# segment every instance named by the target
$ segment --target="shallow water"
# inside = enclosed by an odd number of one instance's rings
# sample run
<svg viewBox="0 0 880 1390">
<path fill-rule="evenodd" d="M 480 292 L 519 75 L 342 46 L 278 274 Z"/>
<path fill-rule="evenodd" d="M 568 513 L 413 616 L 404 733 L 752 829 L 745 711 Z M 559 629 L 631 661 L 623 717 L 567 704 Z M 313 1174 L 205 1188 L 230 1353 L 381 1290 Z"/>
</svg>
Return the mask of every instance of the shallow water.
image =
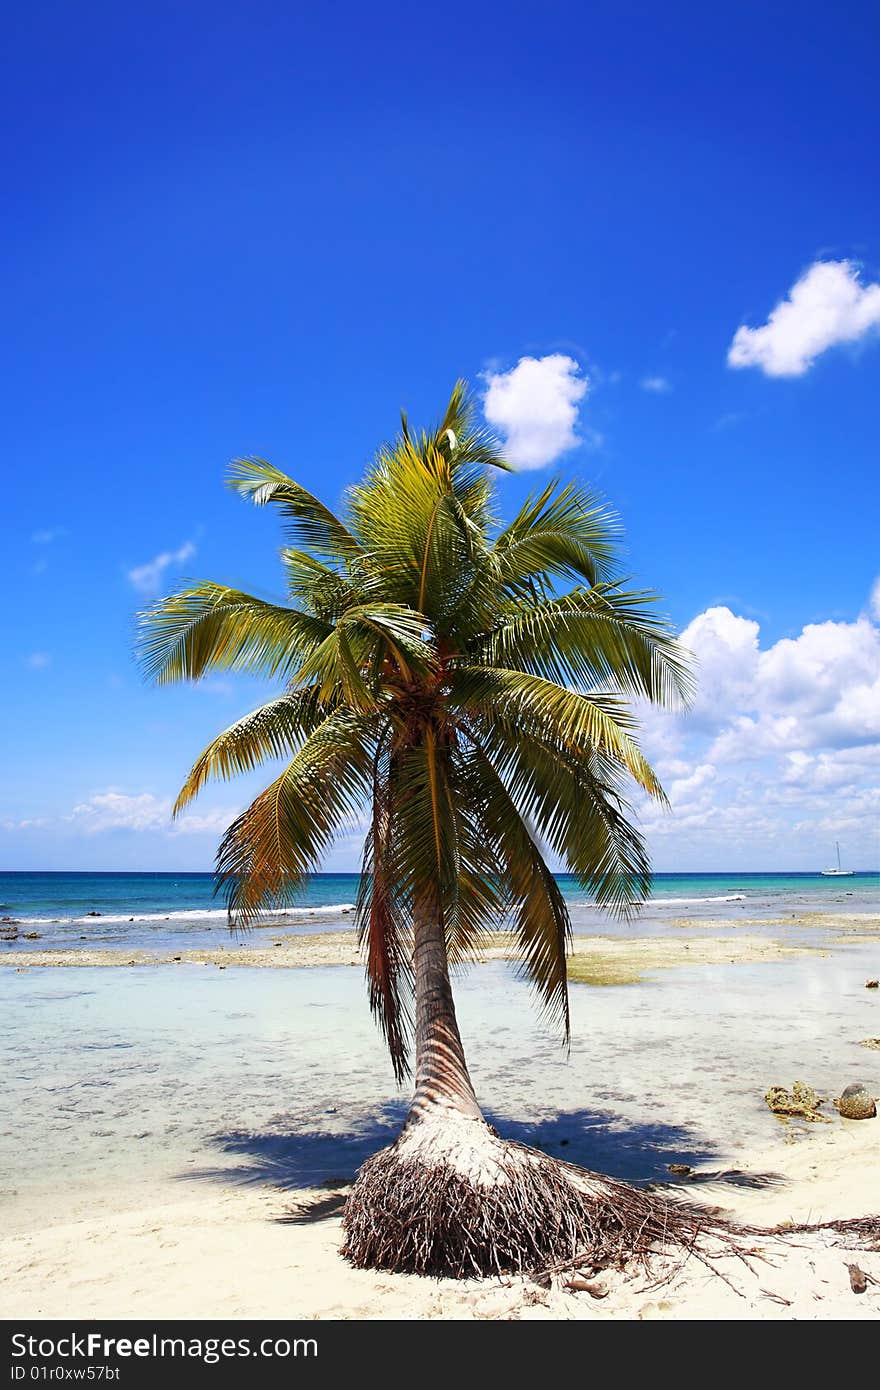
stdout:
<svg viewBox="0 0 880 1390">
<path fill-rule="evenodd" d="M 139 1200 L 167 1183 L 231 1181 L 297 1187 L 350 1176 L 368 1154 L 392 1137 L 405 1109 L 369 1014 L 360 970 L 344 967 L 303 970 L 183 967 L 0 971 L 5 1008 L 0 1052 L 4 1081 L 0 1112 L 0 1170 L 7 1229 L 26 1225 L 36 1207 L 42 1224 L 70 1217 L 73 1196 L 81 1209 L 125 1205 L 136 1186 Z M 570 1057 L 539 1023 L 526 985 L 501 961 L 474 968 L 456 983 L 461 1024 L 480 1101 L 500 1131 L 591 1167 L 637 1180 L 664 1177 L 669 1161 L 734 1169 L 747 1152 L 772 1146 L 786 1132 L 762 1102 L 767 1085 L 804 1079 L 830 1097 L 855 1078 L 880 1091 L 880 1054 L 858 1047 L 860 1037 L 880 1034 L 880 998 L 863 988 L 867 973 L 877 973 L 879 947 L 841 944 L 830 958 L 808 956 L 783 962 L 657 971 L 638 984 L 608 988 L 572 986 L 573 1039 Z"/>
</svg>

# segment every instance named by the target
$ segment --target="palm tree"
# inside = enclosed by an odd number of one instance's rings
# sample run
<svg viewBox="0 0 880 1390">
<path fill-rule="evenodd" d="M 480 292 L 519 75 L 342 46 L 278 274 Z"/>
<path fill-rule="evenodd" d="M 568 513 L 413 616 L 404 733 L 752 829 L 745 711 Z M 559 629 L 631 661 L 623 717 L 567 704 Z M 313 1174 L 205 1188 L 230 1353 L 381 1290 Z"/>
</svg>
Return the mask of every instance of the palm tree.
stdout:
<svg viewBox="0 0 880 1390">
<path fill-rule="evenodd" d="M 450 967 L 473 957 L 493 927 L 504 921 L 546 1011 L 569 1037 L 566 959 L 570 915 L 547 858 L 555 855 L 591 894 L 624 915 L 650 887 L 649 860 L 625 796 L 629 785 L 661 798 L 661 787 L 636 742 L 633 699 L 674 706 L 689 694 L 688 667 L 650 593 L 632 591 L 614 576 L 617 521 L 594 496 L 576 484 L 549 483 L 506 527 L 496 523 L 489 469 L 506 467 L 496 443 L 478 425 L 463 383 L 458 383 L 438 428 L 415 434 L 405 418 L 395 442 L 381 448 L 339 517 L 280 471 L 258 458 L 234 463 L 231 487 L 256 505 L 276 504 L 290 540 L 281 553 L 289 598 L 277 605 L 213 583 L 194 583 L 160 602 L 143 617 L 142 661 L 155 681 L 197 680 L 214 670 L 244 670 L 283 682 L 284 692 L 224 730 L 200 755 L 181 789 L 174 812 L 182 811 L 211 777 L 229 778 L 277 757 L 288 760 L 283 771 L 228 828 L 217 854 L 218 879 L 235 922 L 243 924 L 302 889 L 340 828 L 368 812 L 357 922 L 371 1000 L 401 1083 L 415 1043 L 414 1095 L 399 1140 L 364 1164 L 346 1207 L 344 1253 L 360 1265 L 455 1273 L 526 1267 L 589 1247 L 624 1250 L 674 1224 L 666 1204 L 497 1137 L 481 1113 L 466 1063 L 450 986 Z"/>
</svg>

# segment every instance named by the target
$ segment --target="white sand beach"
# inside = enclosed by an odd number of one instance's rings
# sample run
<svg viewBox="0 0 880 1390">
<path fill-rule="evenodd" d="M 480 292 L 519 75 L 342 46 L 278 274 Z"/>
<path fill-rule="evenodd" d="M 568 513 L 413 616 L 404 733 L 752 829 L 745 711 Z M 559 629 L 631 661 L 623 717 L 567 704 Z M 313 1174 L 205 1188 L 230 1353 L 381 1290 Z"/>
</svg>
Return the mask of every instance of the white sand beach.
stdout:
<svg viewBox="0 0 880 1390">
<path fill-rule="evenodd" d="M 650 1271 L 607 1272 L 600 1278 L 607 1297 L 568 1290 L 560 1277 L 549 1291 L 520 1277 L 457 1282 L 352 1269 L 337 1253 L 341 1234 L 338 1214 L 302 1226 L 283 1221 L 301 1193 L 232 1189 L 184 1194 L 169 1187 L 163 1195 L 108 1217 L 99 1210 L 64 1223 L 0 1238 L 3 1317 L 172 1318 L 185 1314 L 195 1318 L 492 1319 L 876 1319 L 880 1311 L 880 1253 L 840 1249 L 828 1235 L 754 1240 L 755 1256 L 747 1263 L 726 1256 L 715 1261 L 716 1273 L 693 1257 L 680 1268 L 658 1259 Z M 752 1189 L 709 1183 L 698 1188 L 701 1200 L 723 1202 L 726 1212 L 749 1224 L 819 1221 L 875 1209 L 880 1188 L 880 1123 L 840 1122 L 833 1132 L 815 1134 L 798 1146 L 781 1144 L 750 1159 L 743 1175 L 775 1174 L 772 1187 Z M 848 1267 L 853 1262 L 874 1279 L 860 1295 L 852 1292 Z"/>
</svg>

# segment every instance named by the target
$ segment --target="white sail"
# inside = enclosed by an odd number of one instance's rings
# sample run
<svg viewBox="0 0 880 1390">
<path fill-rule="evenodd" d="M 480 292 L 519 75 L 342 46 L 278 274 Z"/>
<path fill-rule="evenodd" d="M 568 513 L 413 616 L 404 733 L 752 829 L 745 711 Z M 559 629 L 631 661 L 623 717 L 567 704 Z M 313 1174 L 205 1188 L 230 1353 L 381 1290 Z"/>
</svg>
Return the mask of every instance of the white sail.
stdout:
<svg viewBox="0 0 880 1390">
<path fill-rule="evenodd" d="M 845 876 L 853 876 L 854 870 L 841 867 L 841 862 L 839 842 L 835 842 L 836 846 L 837 862 L 837 866 L 824 869 L 821 871 L 821 875 L 830 877 Z"/>
</svg>

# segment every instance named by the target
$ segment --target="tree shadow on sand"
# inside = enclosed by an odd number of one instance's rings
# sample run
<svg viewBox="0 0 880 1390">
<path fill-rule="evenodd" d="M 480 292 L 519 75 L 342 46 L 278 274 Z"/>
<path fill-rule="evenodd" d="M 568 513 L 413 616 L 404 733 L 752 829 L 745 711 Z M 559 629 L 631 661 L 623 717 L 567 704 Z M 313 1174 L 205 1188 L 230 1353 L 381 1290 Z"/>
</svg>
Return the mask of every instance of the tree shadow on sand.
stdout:
<svg viewBox="0 0 880 1390">
<path fill-rule="evenodd" d="M 767 1187 L 781 1181 L 778 1175 L 717 1167 L 673 1178 L 667 1169 L 670 1164 L 693 1168 L 719 1160 L 717 1148 L 686 1128 L 657 1122 L 627 1123 L 611 1112 L 575 1109 L 527 1123 L 489 1112 L 487 1118 L 502 1138 L 537 1148 L 554 1157 L 633 1184 L 660 1184 L 685 1189 L 695 1186 Z M 328 1117 L 325 1127 L 316 1127 L 313 1112 L 309 1129 L 296 1115 L 277 1117 L 277 1127 L 268 1132 L 232 1131 L 210 1135 L 208 1142 L 214 1150 L 240 1162 L 224 1162 L 179 1174 L 181 1180 L 213 1181 L 288 1190 L 341 1188 L 351 1183 L 362 1162 L 397 1138 L 407 1110 L 404 1102 L 390 1102 L 375 1112 L 340 1123 Z M 337 1193 L 316 1199 L 291 1219 L 319 1219 L 338 1210 L 343 1199 Z"/>
</svg>

